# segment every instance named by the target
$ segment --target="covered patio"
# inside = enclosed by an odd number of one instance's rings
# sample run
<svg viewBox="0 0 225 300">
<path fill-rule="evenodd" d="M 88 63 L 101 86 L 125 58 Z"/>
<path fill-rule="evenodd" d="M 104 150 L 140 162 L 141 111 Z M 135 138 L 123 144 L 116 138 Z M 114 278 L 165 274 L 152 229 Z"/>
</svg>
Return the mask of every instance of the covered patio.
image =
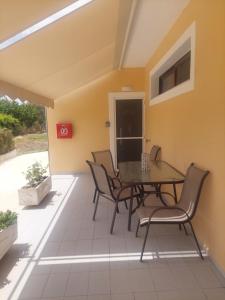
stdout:
<svg viewBox="0 0 225 300">
<path fill-rule="evenodd" d="M 34 299 L 47 300 L 190 300 L 225 300 L 224 179 L 225 175 L 225 92 L 224 88 L 225 74 L 225 0 L 74 0 L 16 1 L 0 1 L 0 96 L 6 95 L 12 99 L 20 99 L 45 106 L 46 110 L 49 147 L 49 168 L 53 183 L 52 190 L 37 207 L 20 207 L 18 214 L 18 239 L 0 262 L 0 300 Z M 95 185 L 86 161 L 93 160 L 91 152 L 110 149 L 116 170 L 120 162 L 141 161 L 141 153 L 149 153 L 153 145 L 159 145 L 161 149 L 159 160 L 167 162 L 184 175 L 192 162 L 209 173 L 203 188 L 193 224 L 205 260 L 200 259 L 191 232 L 187 225 L 188 235 L 176 225 L 153 225 L 147 240 L 143 262 L 139 261 L 145 233 L 141 227 L 139 236 L 135 237 L 137 215 L 133 213 L 131 231 L 127 231 L 128 210 L 120 203 L 113 234 L 109 232 L 114 208 L 111 202 L 100 197 L 96 220 L 92 220 L 94 208 L 93 199 Z M 150 195 L 145 202 L 145 206 L 152 206 L 160 200 L 155 195 Z M 69 128 L 70 134 L 63 139 L 57 130 L 62 126 Z M 7 173 L 9 187 L 11 169 L 0 173 L 0 177 Z M 178 200 L 183 186 L 180 180 L 177 190 Z M 171 192 L 172 188 L 164 184 L 161 191 Z M 2 196 L 3 207 L 7 209 L 7 197 Z M 119 117 L 119 106 L 123 101 L 123 114 Z M 123 122 L 127 127 L 127 133 L 122 130 Z M 128 109 L 129 103 L 136 109 Z"/>
</svg>

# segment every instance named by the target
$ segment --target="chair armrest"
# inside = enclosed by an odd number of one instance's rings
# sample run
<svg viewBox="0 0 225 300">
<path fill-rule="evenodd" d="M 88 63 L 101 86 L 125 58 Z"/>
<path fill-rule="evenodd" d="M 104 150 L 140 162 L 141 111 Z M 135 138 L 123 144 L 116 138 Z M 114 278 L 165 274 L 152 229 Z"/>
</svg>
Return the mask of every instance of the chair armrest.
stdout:
<svg viewBox="0 0 225 300">
<path fill-rule="evenodd" d="M 110 179 L 114 182 L 115 181 L 119 183 L 120 187 L 122 187 L 122 184 L 119 178 L 117 177 L 113 177 Z"/>
<path fill-rule="evenodd" d="M 131 193 L 130 196 L 132 196 L 132 192 L 134 187 L 134 185 L 130 184 L 122 187 L 121 187 L 119 192 L 117 196 L 117 200 L 121 199 L 120 198 L 121 193 L 125 190 L 128 189 L 130 189 Z"/>
<path fill-rule="evenodd" d="M 160 192 L 160 194 L 164 194 L 169 196 L 173 198 L 175 202 L 175 198 L 174 195 L 170 194 L 172 193 L 166 192 Z"/>
</svg>

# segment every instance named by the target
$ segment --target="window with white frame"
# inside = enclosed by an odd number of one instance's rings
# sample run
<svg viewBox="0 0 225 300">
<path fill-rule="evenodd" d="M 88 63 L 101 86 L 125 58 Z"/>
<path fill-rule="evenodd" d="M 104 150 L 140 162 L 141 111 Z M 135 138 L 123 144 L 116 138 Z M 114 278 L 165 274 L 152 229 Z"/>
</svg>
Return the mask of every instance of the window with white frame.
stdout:
<svg viewBox="0 0 225 300">
<path fill-rule="evenodd" d="M 149 92 L 150 96 L 150 106 L 173 98 L 179 95 L 190 91 L 194 89 L 194 79 L 195 57 L 195 23 L 193 23 L 184 33 L 175 44 L 151 71 L 149 81 L 150 79 L 150 88 Z"/>
</svg>

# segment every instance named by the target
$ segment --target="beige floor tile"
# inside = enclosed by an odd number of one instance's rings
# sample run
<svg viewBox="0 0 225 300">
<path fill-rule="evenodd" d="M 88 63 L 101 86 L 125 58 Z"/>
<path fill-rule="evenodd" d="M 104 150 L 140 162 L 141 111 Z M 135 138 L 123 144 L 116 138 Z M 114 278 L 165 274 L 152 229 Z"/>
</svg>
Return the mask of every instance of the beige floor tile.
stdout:
<svg viewBox="0 0 225 300">
<path fill-rule="evenodd" d="M 218 288 L 214 289 L 210 289 L 204 290 L 204 294 L 206 295 L 206 299 L 209 300 L 224 300 L 225 298 L 225 288 Z"/>
<path fill-rule="evenodd" d="M 164 268 L 159 268 L 152 270 L 151 271 L 152 276 L 155 289 L 158 290 L 173 290 L 177 288 L 177 285 L 173 277 L 172 278 L 172 274 L 168 267 Z"/>
<path fill-rule="evenodd" d="M 157 299 L 160 300 L 206 300 L 205 296 L 201 290 L 187 290 L 179 291 L 175 290 L 173 291 L 162 291 L 157 293 L 158 297 Z"/>
<path fill-rule="evenodd" d="M 64 300 L 88 300 L 88 297 L 86 296 L 75 296 L 73 297 L 68 297 L 62 299 Z M 53 300 L 52 298 L 51 300 Z"/>
<path fill-rule="evenodd" d="M 88 295 L 88 272 L 79 272 L 77 273 L 71 273 L 69 276 L 68 282 L 66 287 L 65 296 L 69 296 Z"/>
<path fill-rule="evenodd" d="M 132 291 L 132 289 L 130 281 L 129 274 L 128 270 L 111 270 L 110 273 L 110 280 L 111 290 L 111 294 L 120 294 L 131 293 Z"/>
<path fill-rule="evenodd" d="M 135 299 L 133 294 L 120 294 L 118 295 L 112 295 L 111 298 L 113 300 L 133 300 Z"/>
<path fill-rule="evenodd" d="M 20 299 L 26 299 L 30 300 L 32 298 L 39 298 L 42 296 L 44 289 L 45 286 L 48 279 L 48 275 L 44 274 L 40 275 L 32 275 L 27 281 L 25 287 L 24 287 L 20 296 Z"/>
<path fill-rule="evenodd" d="M 144 292 L 144 293 L 142 292 L 140 293 L 135 293 L 134 296 L 134 300 L 158 300 L 157 295 L 155 292 L 146 292 L 148 293 Z"/>
<path fill-rule="evenodd" d="M 99 272 L 90 272 L 89 275 L 89 283 L 88 294 L 90 295 L 99 294 L 109 294 L 110 292 L 110 286 L 109 271 L 101 271 Z"/>
<path fill-rule="evenodd" d="M 44 290 L 43 296 L 47 298 L 48 297 L 60 297 L 64 296 L 66 285 L 68 278 L 68 274 L 66 273 L 63 273 L 59 274 L 51 274 L 48 279 L 47 283 Z"/>
<path fill-rule="evenodd" d="M 210 266 L 206 264 L 197 264 L 194 266 L 192 266 L 191 270 L 195 277 L 198 283 L 201 288 L 213 288 L 222 287 L 222 284 L 215 274 Z"/>
<path fill-rule="evenodd" d="M 132 292 L 144 292 L 151 291 L 154 289 L 153 280 L 150 271 L 145 269 L 136 269 L 134 270 L 129 270 L 129 278 L 131 286 Z"/>
<path fill-rule="evenodd" d="M 109 295 L 89 295 L 88 298 L 88 300 L 111 300 L 111 296 Z"/>
</svg>

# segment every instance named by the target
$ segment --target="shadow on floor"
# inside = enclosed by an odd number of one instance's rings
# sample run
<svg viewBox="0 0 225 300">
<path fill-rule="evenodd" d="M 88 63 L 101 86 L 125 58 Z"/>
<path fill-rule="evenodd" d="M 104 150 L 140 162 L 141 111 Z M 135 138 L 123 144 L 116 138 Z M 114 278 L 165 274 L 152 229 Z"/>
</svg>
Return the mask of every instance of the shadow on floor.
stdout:
<svg viewBox="0 0 225 300">
<path fill-rule="evenodd" d="M 27 206 L 22 209 L 25 210 L 31 210 L 40 209 L 44 209 L 48 206 L 50 205 L 54 205 L 55 200 L 54 196 L 61 196 L 61 194 L 56 191 L 50 191 L 42 201 L 39 205 L 33 206 Z M 53 199 L 53 197 L 54 198 L 54 202 Z"/>
<path fill-rule="evenodd" d="M 16 267 L 18 265 L 17 264 L 21 258 L 28 258 L 29 251 L 30 245 L 28 244 L 14 244 L 11 248 L 5 255 L 1 260 L 1 264 L 0 283 L 0 289 L 11 282 L 8 280 L 8 276 L 12 269 Z"/>
</svg>

